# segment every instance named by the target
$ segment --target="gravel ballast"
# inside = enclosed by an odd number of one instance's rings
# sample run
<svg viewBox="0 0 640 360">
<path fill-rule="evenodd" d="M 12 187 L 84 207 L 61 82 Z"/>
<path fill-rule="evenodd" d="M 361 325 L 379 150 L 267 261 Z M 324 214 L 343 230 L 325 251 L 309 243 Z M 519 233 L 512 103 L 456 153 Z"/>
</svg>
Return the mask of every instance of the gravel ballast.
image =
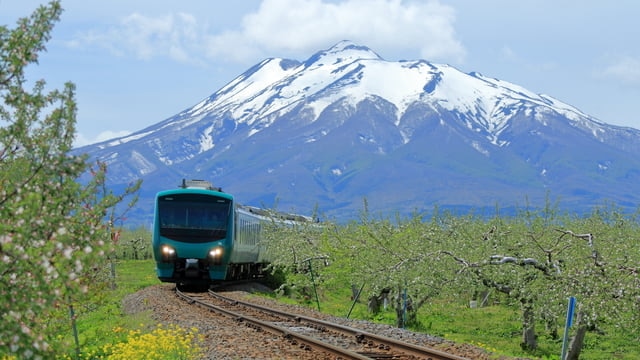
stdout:
<svg viewBox="0 0 640 360">
<path fill-rule="evenodd" d="M 244 325 L 230 318 L 215 314 L 198 306 L 190 305 L 176 296 L 174 292 L 175 284 L 161 284 L 148 287 L 126 297 L 123 301 L 124 313 L 131 314 L 148 311 L 153 319 L 165 325 L 174 324 L 186 329 L 197 328 L 204 339 L 204 359 L 325 359 L 317 353 L 301 349 L 278 338 L 257 334 L 255 330 Z M 288 312 L 335 322 L 374 334 L 391 337 L 422 346 L 430 347 L 471 359 L 516 359 L 509 357 L 502 357 L 490 354 L 483 349 L 465 344 L 458 344 L 435 337 L 389 326 L 364 321 L 333 317 L 302 306 L 284 304 L 267 298 L 251 296 L 253 292 L 269 290 L 254 284 L 246 284 L 227 292 L 223 295 L 271 307 L 275 307 Z"/>
</svg>

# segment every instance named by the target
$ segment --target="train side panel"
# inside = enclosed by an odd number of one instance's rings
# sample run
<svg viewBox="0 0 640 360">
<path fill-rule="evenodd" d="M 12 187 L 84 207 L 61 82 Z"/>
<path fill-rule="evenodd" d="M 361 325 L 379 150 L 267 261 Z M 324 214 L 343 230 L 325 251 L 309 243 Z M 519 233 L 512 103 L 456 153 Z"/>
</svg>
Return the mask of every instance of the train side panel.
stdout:
<svg viewBox="0 0 640 360">
<path fill-rule="evenodd" d="M 262 223 L 264 220 L 260 217 L 250 213 L 238 206 L 235 211 L 234 234 L 234 242 L 233 251 L 230 259 L 230 263 L 257 263 L 259 259 L 261 248 L 261 241 L 263 228 Z"/>
</svg>

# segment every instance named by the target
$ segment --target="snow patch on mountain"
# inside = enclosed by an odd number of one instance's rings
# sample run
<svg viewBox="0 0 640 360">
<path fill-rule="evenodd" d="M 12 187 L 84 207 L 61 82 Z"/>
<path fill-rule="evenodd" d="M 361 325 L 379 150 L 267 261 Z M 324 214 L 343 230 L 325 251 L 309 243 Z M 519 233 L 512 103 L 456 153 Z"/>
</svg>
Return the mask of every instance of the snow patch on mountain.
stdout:
<svg viewBox="0 0 640 360">
<path fill-rule="evenodd" d="M 154 164 L 145 158 L 145 156 L 137 151 L 132 151 L 131 157 L 133 164 L 132 164 L 138 171 L 140 175 L 145 175 L 153 172 L 158 168 Z"/>
<path fill-rule="evenodd" d="M 250 125 L 258 118 L 265 115 L 268 109 L 264 109 L 264 105 L 269 104 L 269 98 L 277 92 L 265 90 L 271 88 L 274 83 L 276 83 L 290 74 L 298 70 L 296 67 L 290 68 L 282 65 L 286 60 L 275 58 L 265 60 L 256 66 L 251 70 L 238 77 L 207 99 L 202 101 L 189 110 L 190 116 L 194 117 L 203 116 L 212 112 L 228 112 L 235 118 L 238 123 L 247 123 Z"/>
<path fill-rule="evenodd" d="M 314 119 L 317 119 L 324 110 L 330 105 L 334 103 L 340 99 L 343 95 L 336 93 L 325 97 L 319 97 L 317 100 L 308 102 L 306 105 L 309 108 L 313 110 L 314 115 Z"/>
<path fill-rule="evenodd" d="M 367 59 L 374 59 L 383 60 L 380 56 L 369 48 L 365 46 L 358 45 L 348 40 L 342 40 L 329 49 L 318 52 L 309 58 L 304 64 L 314 64 L 318 66 L 331 65 L 342 63 L 349 63 L 356 60 Z"/>
<path fill-rule="evenodd" d="M 169 157 L 165 156 L 159 156 L 158 159 L 166 165 L 169 166 L 173 164 L 173 162 Z"/>
<path fill-rule="evenodd" d="M 208 127 L 207 127 L 200 136 L 199 142 L 200 144 L 199 154 L 207 151 L 215 147 L 213 136 L 214 126 L 212 125 Z"/>
<path fill-rule="evenodd" d="M 490 157 L 490 152 L 483 147 L 479 142 L 475 141 L 474 140 L 471 144 L 474 149 L 483 155 L 488 157 L 489 155 Z"/>
</svg>

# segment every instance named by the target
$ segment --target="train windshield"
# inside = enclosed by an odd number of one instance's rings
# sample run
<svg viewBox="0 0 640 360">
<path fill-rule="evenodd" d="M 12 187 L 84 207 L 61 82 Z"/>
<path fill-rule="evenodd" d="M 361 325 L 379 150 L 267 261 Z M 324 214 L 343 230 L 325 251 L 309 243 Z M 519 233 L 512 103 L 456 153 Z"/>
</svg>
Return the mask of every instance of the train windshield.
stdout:
<svg viewBox="0 0 640 360">
<path fill-rule="evenodd" d="M 195 243 L 212 241 L 226 238 L 231 206 L 231 200 L 214 196 L 202 194 L 174 194 L 158 197 L 158 211 L 159 231 L 161 236 L 178 241 Z"/>
</svg>

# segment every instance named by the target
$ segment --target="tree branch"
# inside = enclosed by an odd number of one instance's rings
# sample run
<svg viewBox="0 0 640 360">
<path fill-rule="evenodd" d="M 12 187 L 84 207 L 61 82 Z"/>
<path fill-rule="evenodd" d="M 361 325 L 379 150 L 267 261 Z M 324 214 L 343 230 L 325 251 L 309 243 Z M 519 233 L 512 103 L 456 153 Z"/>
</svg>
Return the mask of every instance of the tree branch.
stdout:
<svg viewBox="0 0 640 360">
<path fill-rule="evenodd" d="M 590 233 L 581 234 L 577 234 L 570 230 L 565 230 L 557 229 L 555 230 L 564 234 L 567 234 L 573 237 L 580 238 L 588 241 L 588 245 L 589 247 L 593 247 L 593 235 Z"/>
<path fill-rule="evenodd" d="M 500 255 L 492 255 L 490 258 L 489 264 L 494 265 L 498 265 L 510 263 L 522 266 L 532 266 L 537 269 L 543 272 L 547 276 L 551 276 L 551 273 L 549 267 L 532 258 L 522 258 L 508 257 Z"/>
<path fill-rule="evenodd" d="M 594 261 L 594 265 L 600 268 L 602 273 L 604 274 L 604 265 L 606 265 L 599 260 L 599 255 L 597 251 L 594 246 L 594 237 L 591 233 L 577 234 L 570 230 L 565 230 L 557 229 L 555 230 L 562 233 L 561 237 L 565 235 L 569 235 L 573 237 L 579 238 L 587 241 L 588 246 L 592 249 L 592 253 L 591 257 L 592 257 Z"/>
</svg>

